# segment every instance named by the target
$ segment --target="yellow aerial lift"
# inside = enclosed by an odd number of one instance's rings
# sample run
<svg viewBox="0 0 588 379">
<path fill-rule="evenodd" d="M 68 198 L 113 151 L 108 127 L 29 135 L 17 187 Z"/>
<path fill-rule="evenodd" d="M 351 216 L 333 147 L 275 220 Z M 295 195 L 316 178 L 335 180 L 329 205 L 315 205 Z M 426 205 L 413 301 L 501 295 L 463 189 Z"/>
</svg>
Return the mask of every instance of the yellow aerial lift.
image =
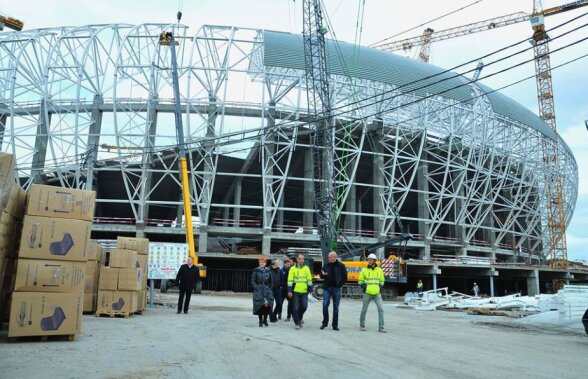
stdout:
<svg viewBox="0 0 588 379">
<path fill-rule="evenodd" d="M 207 272 L 207 267 L 198 262 L 198 257 L 196 250 L 192 221 L 192 208 L 190 196 L 190 184 L 188 178 L 188 154 L 185 145 L 180 101 L 179 84 L 177 64 L 176 51 L 175 46 L 180 44 L 174 38 L 173 32 L 164 32 L 160 33 L 159 44 L 163 46 L 170 46 L 172 67 L 172 80 L 174 96 L 175 113 L 175 125 L 178 139 L 177 144 L 180 173 L 181 178 L 184 212 L 184 221 L 186 229 L 186 238 L 188 243 L 189 255 L 194 259 L 194 264 L 198 266 L 201 279 L 205 279 Z M 199 282 L 196 289 L 196 293 L 201 292 L 201 282 Z M 182 13 L 178 11 L 177 18 L 178 24 L 181 18 Z"/>
</svg>

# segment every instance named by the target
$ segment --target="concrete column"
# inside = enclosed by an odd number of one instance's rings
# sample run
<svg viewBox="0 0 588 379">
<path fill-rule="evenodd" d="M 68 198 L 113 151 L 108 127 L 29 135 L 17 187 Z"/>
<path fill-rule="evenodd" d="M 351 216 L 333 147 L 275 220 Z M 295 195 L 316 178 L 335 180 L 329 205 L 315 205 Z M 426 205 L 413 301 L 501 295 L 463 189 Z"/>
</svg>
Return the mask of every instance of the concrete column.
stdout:
<svg viewBox="0 0 588 379">
<path fill-rule="evenodd" d="M 429 221 L 424 221 L 430 219 L 427 203 L 429 190 L 429 186 L 427 178 L 428 174 L 428 162 L 426 162 L 427 156 L 426 151 L 423 151 L 421 160 L 417 169 L 417 174 L 416 178 L 417 182 L 417 188 L 419 192 L 417 192 L 417 215 L 420 220 L 418 223 L 418 233 L 424 236 L 424 247 L 419 252 L 419 259 L 427 261 L 430 260 L 430 252 L 431 238 L 428 237 L 430 224 Z"/>
<path fill-rule="evenodd" d="M 529 272 L 529 276 L 527 278 L 527 295 L 530 296 L 534 296 L 540 294 L 539 273 L 539 271 L 540 270 L 536 269 Z"/>
<path fill-rule="evenodd" d="M 177 228 L 181 228 L 183 223 L 183 204 L 180 204 L 177 209 L 176 226 Z"/>
<path fill-rule="evenodd" d="M 346 203 L 346 211 L 352 214 L 350 214 L 345 217 L 345 228 L 351 230 L 356 230 L 356 222 L 357 216 L 353 213 L 356 213 L 357 207 L 357 201 L 356 186 L 352 185 L 350 189 Z"/>
<path fill-rule="evenodd" d="M 149 106 L 147 114 L 148 120 L 148 127 L 146 131 L 147 134 L 145 140 L 145 152 L 143 153 L 142 168 L 142 174 L 144 181 L 141 188 L 139 211 L 138 213 L 140 218 L 137 220 L 137 224 L 144 224 L 145 220 L 149 218 L 149 204 L 147 203 L 150 198 L 150 194 L 152 185 L 152 178 L 153 174 L 151 170 L 150 170 L 154 163 L 155 158 L 153 152 L 155 144 L 155 139 L 157 128 L 157 114 L 156 107 L 158 103 L 157 98 L 151 98 L 149 101 Z"/>
<path fill-rule="evenodd" d="M 88 150 L 88 154 L 86 160 L 86 180 L 85 189 L 90 190 L 94 190 L 94 165 L 98 158 L 98 151 L 100 140 L 101 128 L 103 113 L 99 108 L 103 104 L 103 100 L 102 96 L 96 95 L 93 100 L 91 115 L 93 122 L 90 126 L 87 144 Z"/>
<path fill-rule="evenodd" d="M 46 158 L 47 147 L 48 143 L 48 137 L 51 119 L 51 114 L 47 111 L 46 100 L 43 99 L 40 104 L 39 111 L 39 119 L 37 127 L 37 135 L 35 141 L 35 150 L 33 155 L 31 175 L 33 178 L 33 183 L 42 183 L 43 181 L 42 175 L 43 175 Z"/>
<path fill-rule="evenodd" d="M 200 253 L 205 253 L 208 251 L 207 244 L 208 234 L 206 229 L 205 227 L 200 229 L 198 233 L 198 244 L 196 248 L 196 250 Z"/>
<path fill-rule="evenodd" d="M 491 272 L 491 275 L 489 277 L 489 283 L 490 293 L 490 297 L 494 297 L 494 277 Z"/>
<path fill-rule="evenodd" d="M 269 234 L 265 234 L 263 235 L 262 246 L 262 255 L 267 256 L 271 255 L 271 237 Z"/>
<path fill-rule="evenodd" d="M 362 216 L 358 216 L 357 219 L 357 230 L 361 231 L 362 229 Z M 357 211 L 360 215 L 362 212 L 362 205 L 361 201 L 358 201 L 357 206 Z"/>
<path fill-rule="evenodd" d="M 437 274 L 433 274 L 432 276 L 433 288 L 431 289 L 436 290 L 437 290 Z"/>
<path fill-rule="evenodd" d="M 314 184 L 312 180 L 314 175 L 313 166 L 313 156 L 311 148 L 310 148 L 304 152 L 305 156 L 304 163 L 304 178 L 307 179 L 304 183 L 303 196 L 303 206 L 305 210 L 314 209 Z M 303 212 L 303 227 L 312 227 L 315 215 L 314 212 Z"/>
<path fill-rule="evenodd" d="M 465 245 L 458 250 L 458 256 L 467 256 L 467 247 L 465 244 L 464 240 L 466 233 L 465 227 L 463 225 L 455 223 L 455 238 L 460 239 Z M 461 210 L 464 204 L 464 200 L 461 199 L 465 196 L 465 190 L 463 185 L 458 191 L 458 197 L 455 203 L 455 216 L 457 217 Z"/>
<path fill-rule="evenodd" d="M 383 225 L 381 219 L 384 215 L 384 209 L 382 201 L 382 198 L 384 194 L 384 188 L 385 183 L 382 171 L 384 167 L 384 157 L 380 154 L 379 144 L 375 144 L 374 149 L 372 170 L 373 184 L 378 187 L 373 187 L 373 213 L 374 215 L 373 219 L 374 231 L 376 231 L 376 237 L 380 238 L 385 237 L 381 235 Z M 377 133 L 375 137 L 377 139 L 381 138 L 380 133 Z"/>
<path fill-rule="evenodd" d="M 285 195 L 280 198 L 279 207 L 280 208 L 277 212 L 277 223 L 276 221 L 277 227 L 277 231 L 281 232 L 283 231 L 284 219 L 284 213 L 283 209 L 284 205 L 284 199 Z"/>
<path fill-rule="evenodd" d="M 239 225 L 240 217 L 241 193 L 242 195 L 242 180 L 238 178 L 237 183 L 235 188 L 234 197 L 234 204 L 236 207 L 234 208 L 233 215 L 234 225 L 237 226 Z"/>
<path fill-rule="evenodd" d="M 263 179 L 264 208 L 263 211 L 263 228 L 270 231 L 272 227 L 272 215 L 274 211 L 273 206 L 274 208 L 274 190 L 273 183 L 274 167 L 269 158 L 274 155 L 276 150 L 274 129 L 275 125 L 275 102 L 271 101 L 269 104 L 266 120 L 265 137 L 265 146 L 264 148 L 266 152 L 270 157 L 265 158 L 267 163 Z"/>
</svg>

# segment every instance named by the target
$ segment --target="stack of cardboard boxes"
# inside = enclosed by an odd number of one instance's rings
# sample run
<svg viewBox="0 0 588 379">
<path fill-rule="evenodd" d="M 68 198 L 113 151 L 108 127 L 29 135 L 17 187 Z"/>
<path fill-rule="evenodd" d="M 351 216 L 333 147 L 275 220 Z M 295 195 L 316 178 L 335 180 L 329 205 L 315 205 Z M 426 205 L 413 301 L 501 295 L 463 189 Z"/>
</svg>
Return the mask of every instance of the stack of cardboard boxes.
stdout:
<svg viewBox="0 0 588 379">
<path fill-rule="evenodd" d="M 89 191 L 75 190 L 52 186 L 32 185 L 24 218 L 14 280 L 8 337 L 63 335 L 73 336 L 80 333 L 83 308 L 87 251 L 95 203 L 95 192 Z"/>
<path fill-rule="evenodd" d="M 123 237 L 119 237 L 117 241 L 117 248 L 111 250 L 108 257 L 108 265 L 100 268 L 96 315 L 120 315 L 127 316 L 144 310 L 146 297 L 146 278 L 147 258 L 149 239 Z"/>
<path fill-rule="evenodd" d="M 15 183 L 15 160 L 11 154 L 0 153 L 0 322 L 8 318 L 9 308 L 9 299 L 14 273 L 17 243 L 20 239 L 20 234 L 27 198 L 27 193 Z"/>
<path fill-rule="evenodd" d="M 88 242 L 87 257 L 85 276 L 84 303 L 83 311 L 86 313 L 95 313 L 96 309 L 96 303 L 98 292 L 98 288 L 100 269 L 103 253 L 102 247 L 96 242 L 92 241 Z"/>
</svg>

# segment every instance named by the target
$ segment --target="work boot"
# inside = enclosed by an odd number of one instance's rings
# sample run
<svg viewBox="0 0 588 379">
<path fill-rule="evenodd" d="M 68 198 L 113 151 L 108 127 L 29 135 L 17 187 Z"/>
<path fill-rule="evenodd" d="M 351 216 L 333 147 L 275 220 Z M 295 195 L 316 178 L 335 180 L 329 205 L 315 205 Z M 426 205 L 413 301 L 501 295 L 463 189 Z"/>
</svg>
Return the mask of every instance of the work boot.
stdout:
<svg viewBox="0 0 588 379">
<path fill-rule="evenodd" d="M 296 330 L 300 330 L 301 328 L 302 327 L 298 324 L 296 324 L 295 328 Z"/>
<path fill-rule="evenodd" d="M 288 322 L 290 322 L 291 321 L 291 317 L 289 316 L 283 321 Z"/>
<path fill-rule="evenodd" d="M 367 330 L 365 326 L 363 325 L 361 325 L 359 329 L 361 330 L 359 331 L 366 331 Z"/>
<path fill-rule="evenodd" d="M 379 327 L 379 330 L 377 330 L 381 333 L 387 333 L 387 332 L 383 327 Z"/>
<path fill-rule="evenodd" d="M 181 314 L 181 311 L 179 310 L 178 309 L 177 314 Z"/>
<path fill-rule="evenodd" d="M 328 326 L 324 324 L 322 324 L 320 328 L 322 330 L 326 328 Z"/>
<path fill-rule="evenodd" d="M 339 331 L 339 328 L 337 326 L 333 326 L 332 329 L 336 331 Z"/>
</svg>

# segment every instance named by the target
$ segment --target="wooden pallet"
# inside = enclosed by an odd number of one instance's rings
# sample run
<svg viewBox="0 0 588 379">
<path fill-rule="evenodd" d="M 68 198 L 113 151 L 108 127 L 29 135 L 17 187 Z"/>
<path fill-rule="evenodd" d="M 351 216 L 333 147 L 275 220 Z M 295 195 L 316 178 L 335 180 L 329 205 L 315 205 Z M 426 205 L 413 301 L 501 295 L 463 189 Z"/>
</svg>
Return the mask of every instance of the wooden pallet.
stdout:
<svg viewBox="0 0 588 379">
<path fill-rule="evenodd" d="M 105 317 L 116 318 L 114 317 L 123 318 L 128 318 L 132 316 L 133 314 L 134 313 L 124 312 L 96 312 L 96 317 Z"/>
<path fill-rule="evenodd" d="M 9 342 L 35 342 L 42 341 L 40 342 L 55 341 L 74 341 L 75 337 L 75 334 L 69 334 L 67 335 L 59 335 L 37 336 L 32 336 L 12 337 L 8 337 L 7 340 Z"/>
</svg>

